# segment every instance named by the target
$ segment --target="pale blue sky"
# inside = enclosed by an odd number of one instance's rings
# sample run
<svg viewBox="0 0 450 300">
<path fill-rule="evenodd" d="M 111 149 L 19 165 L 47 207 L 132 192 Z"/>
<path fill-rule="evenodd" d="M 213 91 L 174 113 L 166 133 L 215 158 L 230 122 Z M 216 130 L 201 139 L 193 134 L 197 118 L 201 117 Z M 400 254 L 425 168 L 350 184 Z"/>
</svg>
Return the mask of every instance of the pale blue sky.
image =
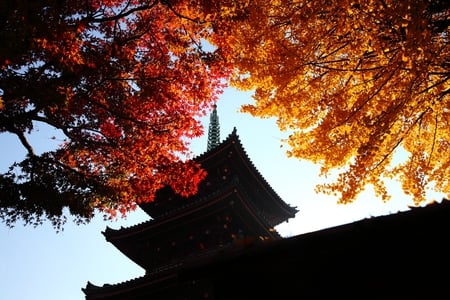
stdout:
<svg viewBox="0 0 450 300">
<path fill-rule="evenodd" d="M 28 299 L 41 300 L 81 300 L 85 298 L 81 290 L 89 280 L 97 285 L 118 283 L 144 275 L 144 271 L 106 241 L 101 233 L 108 225 L 113 228 L 128 227 L 148 219 L 143 212 L 139 210 L 125 218 L 114 222 L 105 222 L 100 215 L 87 225 L 76 226 L 70 221 L 66 224 L 64 232 L 57 233 L 48 223 L 36 228 L 18 225 L 11 230 L 0 222 L 0 287 L 2 300 L 24 300 Z M 241 104 L 252 102 L 248 94 L 229 89 L 222 95 L 218 105 L 218 112 L 221 129 L 221 140 L 225 139 L 235 126 L 242 143 L 249 157 L 265 179 L 285 201 L 299 209 L 296 218 L 276 228 L 284 236 L 295 235 L 375 216 L 404 210 L 412 204 L 408 198 L 397 192 L 398 188 L 392 187 L 396 194 L 388 204 L 384 204 L 368 192 L 362 195 L 356 203 L 351 205 L 336 205 L 336 200 L 328 196 L 314 194 L 314 185 L 320 181 L 318 174 L 318 167 L 306 162 L 286 157 L 284 148 L 280 148 L 280 141 L 284 136 L 277 128 L 273 119 L 259 119 L 237 112 Z M 13 160 L 20 160 L 25 153 L 15 137 L 2 134 L 0 138 L 0 171 L 4 170 Z M 51 138 L 56 132 L 49 131 L 44 125 L 40 125 L 40 132 L 34 136 L 33 143 L 39 152 L 58 143 Z M 192 142 L 192 150 L 197 156 L 206 150 L 206 133 L 205 136 Z M 203 120 L 207 130 L 209 115 Z M 440 201 L 442 197 L 438 195 L 436 200 Z"/>
</svg>

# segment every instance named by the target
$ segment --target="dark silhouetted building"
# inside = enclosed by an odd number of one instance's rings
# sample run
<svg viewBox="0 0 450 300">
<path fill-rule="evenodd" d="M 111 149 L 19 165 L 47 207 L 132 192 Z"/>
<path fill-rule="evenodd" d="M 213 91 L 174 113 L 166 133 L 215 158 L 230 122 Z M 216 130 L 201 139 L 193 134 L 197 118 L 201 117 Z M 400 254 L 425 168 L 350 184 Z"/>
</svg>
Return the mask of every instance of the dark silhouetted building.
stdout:
<svg viewBox="0 0 450 300">
<path fill-rule="evenodd" d="M 218 117 L 214 126 L 209 128 L 208 151 L 196 158 L 209 173 L 194 197 L 184 198 L 176 194 L 169 188 L 160 189 L 154 202 L 140 205 L 153 219 L 131 227 L 115 230 L 107 228 L 103 233 L 107 240 L 133 261 L 146 270 L 145 275 L 122 283 L 97 286 L 90 283 L 83 289 L 87 300 L 196 299 L 236 300 L 241 299 L 450 299 L 448 248 L 450 223 L 450 204 L 448 200 L 394 214 L 372 218 L 288 238 L 282 238 L 274 228 L 296 215 L 297 209 L 285 203 L 262 177 L 247 155 L 235 130 L 222 142 L 218 143 Z"/>
</svg>

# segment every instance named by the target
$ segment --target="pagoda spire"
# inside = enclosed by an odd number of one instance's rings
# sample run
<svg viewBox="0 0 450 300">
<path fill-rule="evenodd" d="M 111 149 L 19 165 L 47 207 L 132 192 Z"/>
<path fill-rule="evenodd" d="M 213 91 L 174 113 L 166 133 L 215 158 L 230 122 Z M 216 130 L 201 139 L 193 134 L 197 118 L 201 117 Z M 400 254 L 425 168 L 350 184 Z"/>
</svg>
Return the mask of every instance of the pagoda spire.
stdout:
<svg viewBox="0 0 450 300">
<path fill-rule="evenodd" d="M 217 106 L 218 105 L 214 104 L 212 113 L 210 115 L 210 120 L 208 133 L 207 150 L 208 151 L 220 144 L 220 129 L 219 118 L 217 112 Z"/>
</svg>

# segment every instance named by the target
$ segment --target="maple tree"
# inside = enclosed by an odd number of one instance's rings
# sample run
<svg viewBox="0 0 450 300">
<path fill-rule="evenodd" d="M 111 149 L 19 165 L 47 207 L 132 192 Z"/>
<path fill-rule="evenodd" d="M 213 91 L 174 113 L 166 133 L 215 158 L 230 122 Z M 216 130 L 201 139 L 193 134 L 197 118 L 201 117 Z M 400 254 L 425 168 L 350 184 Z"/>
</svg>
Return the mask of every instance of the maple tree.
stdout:
<svg viewBox="0 0 450 300">
<path fill-rule="evenodd" d="M 73 1 L 40 0 L 36 1 L 3 1 L 0 5 L 0 95 L 0 132 L 14 134 L 28 153 L 25 159 L 12 165 L 9 170 L 0 175 L 0 218 L 12 227 L 20 218 L 27 224 L 40 224 L 48 218 L 59 229 L 65 221 L 64 208 L 68 209 L 77 222 L 89 221 L 97 209 L 113 217 L 119 212 L 125 214 L 141 202 L 152 201 L 156 190 L 168 184 L 179 194 L 188 195 L 195 193 L 198 183 L 206 174 L 199 166 L 189 159 L 188 139 L 201 135 L 204 131 L 198 119 L 209 111 L 223 88 L 230 71 L 217 51 L 204 49 L 204 41 L 211 41 L 210 23 L 198 19 L 197 7 L 186 1 L 139 1 L 135 0 Z M 28 136 L 40 122 L 59 129 L 65 140 L 57 149 L 37 154 Z"/>
<path fill-rule="evenodd" d="M 331 182 L 318 185 L 318 191 L 338 194 L 340 203 L 352 202 L 367 185 L 373 185 L 376 194 L 388 201 L 389 197 L 384 178 L 399 178 L 405 192 L 411 195 L 416 203 L 424 202 L 427 189 L 431 188 L 450 195 L 450 125 L 450 2 L 425 0 L 392 1 L 388 0 L 342 1 L 277 0 L 271 1 L 254 0 L 235 15 L 239 22 L 225 22 L 221 24 L 229 50 L 227 54 L 234 67 L 233 84 L 242 90 L 254 90 L 254 104 L 244 106 L 242 110 L 260 118 L 276 117 L 279 128 L 291 133 L 287 141 L 289 155 L 321 164 L 322 176 L 338 170 L 338 177 Z M 397 161 L 393 158 L 398 151 L 406 151 L 409 155 L 405 161 Z"/>
</svg>

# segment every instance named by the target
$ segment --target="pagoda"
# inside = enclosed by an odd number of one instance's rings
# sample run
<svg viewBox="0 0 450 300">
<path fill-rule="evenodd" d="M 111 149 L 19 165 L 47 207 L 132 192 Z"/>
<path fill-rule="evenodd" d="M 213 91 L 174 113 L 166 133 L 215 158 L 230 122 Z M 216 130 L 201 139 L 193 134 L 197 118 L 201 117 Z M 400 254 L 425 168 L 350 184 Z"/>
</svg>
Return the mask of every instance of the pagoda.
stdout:
<svg viewBox="0 0 450 300">
<path fill-rule="evenodd" d="M 169 187 L 161 189 L 151 203 L 140 204 L 141 208 L 150 216 L 150 220 L 127 228 L 113 229 L 107 227 L 103 234 L 107 241 L 111 243 L 125 255 L 145 270 L 145 275 L 122 283 L 97 286 L 89 282 L 83 290 L 87 300 L 106 299 L 222 299 L 214 281 L 210 280 L 207 274 L 192 272 L 192 270 L 203 267 L 218 259 L 247 251 L 259 245 L 269 244 L 282 238 L 274 227 L 295 216 L 297 209 L 284 202 L 263 177 L 251 161 L 243 147 L 235 127 L 224 141 L 220 142 L 220 131 L 216 105 L 210 116 L 207 151 L 194 159 L 207 171 L 207 176 L 200 184 L 196 195 L 186 198 L 177 194 Z"/>
</svg>

